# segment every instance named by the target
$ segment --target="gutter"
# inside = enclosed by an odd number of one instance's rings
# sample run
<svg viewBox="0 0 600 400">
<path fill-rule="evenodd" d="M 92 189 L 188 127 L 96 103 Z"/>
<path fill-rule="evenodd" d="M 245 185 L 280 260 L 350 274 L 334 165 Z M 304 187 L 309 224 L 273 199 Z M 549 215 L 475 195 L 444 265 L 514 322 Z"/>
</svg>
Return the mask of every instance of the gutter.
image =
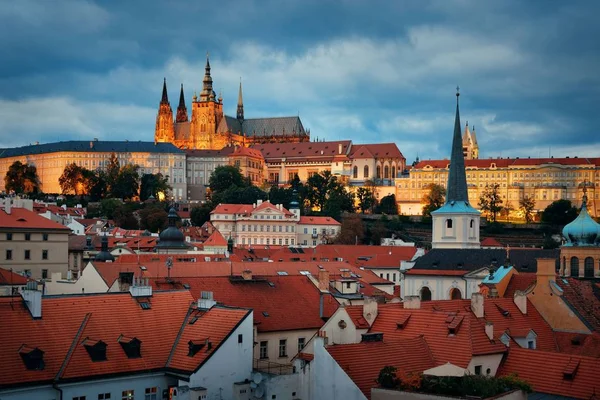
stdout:
<svg viewBox="0 0 600 400">
<path fill-rule="evenodd" d="M 63 390 L 59 387 L 57 383 L 54 382 L 52 385 L 53 388 L 57 391 L 58 391 L 59 395 L 59 400 L 63 400 Z"/>
</svg>

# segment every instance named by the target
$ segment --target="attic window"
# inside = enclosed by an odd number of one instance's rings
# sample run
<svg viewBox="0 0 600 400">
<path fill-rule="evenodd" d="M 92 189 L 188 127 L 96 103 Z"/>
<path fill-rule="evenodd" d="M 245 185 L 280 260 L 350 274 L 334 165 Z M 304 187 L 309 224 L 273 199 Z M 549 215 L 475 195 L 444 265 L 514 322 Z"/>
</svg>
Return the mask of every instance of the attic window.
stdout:
<svg viewBox="0 0 600 400">
<path fill-rule="evenodd" d="M 452 322 L 449 323 L 448 327 L 448 331 L 449 335 L 456 335 L 464 318 L 463 316 L 458 316 L 454 318 L 453 318 Z"/>
<path fill-rule="evenodd" d="M 575 346 L 577 346 L 581 345 L 581 338 L 580 336 L 576 336 L 571 339 L 571 344 Z"/>
<path fill-rule="evenodd" d="M 19 353 L 25 365 L 28 370 L 43 370 L 45 366 L 45 363 L 43 359 L 44 352 L 38 348 L 30 348 L 25 345 L 20 347 Z"/>
<path fill-rule="evenodd" d="M 27 222 L 26 219 L 22 218 L 18 218 L 17 221 L 20 222 Z"/>
<path fill-rule="evenodd" d="M 140 305 L 142 309 L 146 310 L 151 309 L 151 304 L 149 302 L 145 301 L 141 302 L 139 302 Z"/>
<path fill-rule="evenodd" d="M 509 311 L 504 309 L 497 304 L 496 305 L 497 309 L 499 310 L 504 317 L 508 317 L 510 316 L 510 312 Z"/>
<path fill-rule="evenodd" d="M 84 340 L 84 346 L 90 357 L 94 362 L 101 361 L 107 361 L 106 352 L 107 344 L 102 341 L 96 341 L 89 339 Z"/>
<path fill-rule="evenodd" d="M 362 334 L 362 342 L 379 342 L 383 341 L 383 333 L 364 333 L 366 334 Z"/>
<path fill-rule="evenodd" d="M 269 317 L 269 313 L 267 311 L 263 311 L 262 314 L 264 317 Z"/>
<path fill-rule="evenodd" d="M 126 354 L 128 358 L 141 358 L 141 341 L 135 337 L 133 338 L 128 338 L 124 336 L 121 336 L 118 341 Z"/>
<path fill-rule="evenodd" d="M 268 284 L 270 287 L 275 287 L 275 284 L 274 283 L 269 281 Z"/>
<path fill-rule="evenodd" d="M 200 340 L 189 340 L 188 345 L 189 349 L 188 354 L 189 357 L 193 357 L 196 354 L 208 343 L 208 339 L 204 339 Z"/>
<path fill-rule="evenodd" d="M 287 276 L 288 274 L 288 272 L 284 271 L 277 271 L 277 275 L 283 276 Z"/>
<path fill-rule="evenodd" d="M 397 322 L 397 328 L 400 329 L 404 329 L 406 326 L 411 316 L 411 314 L 409 314 L 405 316 L 398 321 Z"/>
<path fill-rule="evenodd" d="M 189 322 L 190 325 L 192 325 L 197 322 L 197 321 L 199 318 L 198 316 L 194 316 Z"/>
<path fill-rule="evenodd" d="M 566 380 L 573 380 L 575 376 L 579 366 L 580 361 L 576 359 L 570 359 L 568 363 L 563 371 L 563 378 Z"/>
</svg>

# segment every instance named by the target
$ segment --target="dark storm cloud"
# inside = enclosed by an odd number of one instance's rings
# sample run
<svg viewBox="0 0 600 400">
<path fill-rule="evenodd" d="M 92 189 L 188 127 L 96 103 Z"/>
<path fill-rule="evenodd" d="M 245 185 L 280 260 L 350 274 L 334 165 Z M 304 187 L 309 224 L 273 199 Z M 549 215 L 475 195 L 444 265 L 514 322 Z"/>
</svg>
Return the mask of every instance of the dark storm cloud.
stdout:
<svg viewBox="0 0 600 400">
<path fill-rule="evenodd" d="M 300 115 L 314 136 L 331 140 L 346 138 L 359 142 L 396 141 L 408 159 L 445 157 L 448 153 L 454 106 L 453 88 L 460 83 L 462 120 L 476 126 L 483 157 L 537 155 L 550 151 L 556 155 L 598 155 L 600 146 L 595 130 L 600 121 L 597 110 L 599 97 L 600 29 L 593 19 L 600 9 L 598 2 L 520 1 L 485 2 L 468 0 L 407 2 L 371 1 L 222 1 L 217 5 L 194 1 L 116 1 L 21 0 L 0 6 L 0 114 L 0 146 L 20 145 L 35 141 L 97 137 L 151 140 L 162 79 L 166 75 L 173 103 L 180 81 L 185 84 L 187 101 L 201 85 L 206 50 L 210 50 L 216 91 L 222 89 L 227 113 L 234 112 L 237 84 L 243 76 L 246 112 L 249 116 Z"/>
</svg>

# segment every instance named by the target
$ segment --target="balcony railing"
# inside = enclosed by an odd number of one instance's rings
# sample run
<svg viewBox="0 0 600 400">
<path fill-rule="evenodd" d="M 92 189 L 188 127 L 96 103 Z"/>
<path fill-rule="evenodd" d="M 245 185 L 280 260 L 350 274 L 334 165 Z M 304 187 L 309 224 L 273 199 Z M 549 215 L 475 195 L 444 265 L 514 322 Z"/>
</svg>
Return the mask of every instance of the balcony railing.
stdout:
<svg viewBox="0 0 600 400">
<path fill-rule="evenodd" d="M 262 372 L 275 375 L 288 375 L 294 372 L 292 364 L 282 364 L 266 360 L 258 359 L 254 359 L 253 369 Z"/>
</svg>

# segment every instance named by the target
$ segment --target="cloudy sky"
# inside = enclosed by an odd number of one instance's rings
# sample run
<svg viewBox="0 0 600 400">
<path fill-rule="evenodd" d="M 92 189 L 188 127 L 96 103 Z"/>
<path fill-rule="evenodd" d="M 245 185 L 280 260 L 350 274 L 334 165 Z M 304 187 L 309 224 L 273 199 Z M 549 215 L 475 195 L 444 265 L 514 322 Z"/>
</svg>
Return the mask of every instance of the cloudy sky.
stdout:
<svg viewBox="0 0 600 400">
<path fill-rule="evenodd" d="M 167 79 L 171 104 L 176 106 L 180 82 L 184 84 L 189 110 L 193 91 L 201 89 L 207 50 L 210 54 L 215 91 L 222 90 L 226 114 L 235 115 L 238 82 L 242 77 L 246 117 L 299 115 L 312 137 L 327 140 L 351 139 L 356 143 L 395 141 L 410 163 L 418 155 L 423 159 L 448 157 L 452 132 L 456 85 L 461 85 L 461 120 L 476 127 L 482 157 L 517 156 L 600 156 L 600 46 L 599 1 L 510 0 L 494 1 L 469 0 L 369 1 L 339 0 L 183 1 L 1 0 L 0 23 L 0 147 L 74 139 L 152 140 L 163 77 Z"/>
</svg>

